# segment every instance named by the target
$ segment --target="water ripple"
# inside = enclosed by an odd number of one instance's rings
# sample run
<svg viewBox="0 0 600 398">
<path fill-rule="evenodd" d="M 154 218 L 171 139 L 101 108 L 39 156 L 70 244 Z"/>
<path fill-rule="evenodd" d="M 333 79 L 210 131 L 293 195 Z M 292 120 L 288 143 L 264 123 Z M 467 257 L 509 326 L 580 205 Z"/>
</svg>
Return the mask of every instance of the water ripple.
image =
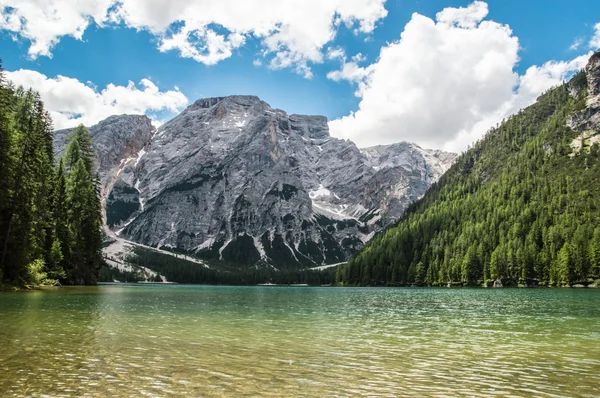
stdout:
<svg viewBox="0 0 600 398">
<path fill-rule="evenodd" d="M 556 290 L 414 289 L 255 288 L 180 286 L 109 286 L 93 288 L 63 288 L 55 291 L 0 295 L 0 342 L 0 396 L 82 396 L 86 397 L 129 396 L 163 397 L 168 396 L 377 396 L 562 397 L 567 396 L 600 397 L 600 290 Z"/>
</svg>

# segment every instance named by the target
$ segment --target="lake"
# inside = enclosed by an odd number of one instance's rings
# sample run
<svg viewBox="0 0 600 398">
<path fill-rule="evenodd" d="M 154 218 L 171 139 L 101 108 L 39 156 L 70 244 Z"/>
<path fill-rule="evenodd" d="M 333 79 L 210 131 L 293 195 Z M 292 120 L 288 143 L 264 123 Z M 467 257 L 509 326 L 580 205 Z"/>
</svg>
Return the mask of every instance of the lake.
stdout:
<svg viewBox="0 0 600 398">
<path fill-rule="evenodd" d="M 489 289 L 229 287 L 175 285 L 108 285 L 93 287 L 64 287 L 32 292 L 0 293 L 0 396 L 256 396 L 582 396 L 600 396 L 600 289 Z"/>
</svg>

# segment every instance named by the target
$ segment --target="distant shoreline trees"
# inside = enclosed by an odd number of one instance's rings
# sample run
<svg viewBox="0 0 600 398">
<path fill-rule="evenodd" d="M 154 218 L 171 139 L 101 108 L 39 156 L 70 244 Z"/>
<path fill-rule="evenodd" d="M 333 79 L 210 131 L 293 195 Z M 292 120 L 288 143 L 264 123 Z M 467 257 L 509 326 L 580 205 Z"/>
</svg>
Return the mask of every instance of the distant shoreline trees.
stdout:
<svg viewBox="0 0 600 398">
<path fill-rule="evenodd" d="M 39 284 L 57 280 L 64 284 L 95 284 L 102 261 L 101 249 L 102 245 L 101 212 L 98 180 L 93 169 L 94 153 L 89 132 L 82 126 L 77 127 L 72 133 L 64 156 L 55 165 L 52 121 L 37 92 L 14 86 L 6 80 L 0 63 L 0 280 L 16 285 Z"/>
</svg>

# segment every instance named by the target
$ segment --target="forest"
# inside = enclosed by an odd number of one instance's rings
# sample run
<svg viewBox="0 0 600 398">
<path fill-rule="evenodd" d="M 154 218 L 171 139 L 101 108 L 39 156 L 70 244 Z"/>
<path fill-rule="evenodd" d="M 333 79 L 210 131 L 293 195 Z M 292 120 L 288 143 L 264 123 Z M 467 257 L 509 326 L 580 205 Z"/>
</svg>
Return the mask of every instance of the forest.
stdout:
<svg viewBox="0 0 600 398">
<path fill-rule="evenodd" d="M 116 279 L 122 282 L 136 282 L 144 280 L 140 272 L 135 270 L 141 267 L 146 267 L 165 277 L 169 281 L 179 283 L 226 285 L 253 285 L 265 283 L 282 284 L 328 285 L 335 283 L 335 268 L 330 268 L 323 270 L 299 269 L 292 269 L 274 270 L 269 267 L 258 267 L 250 266 L 240 269 L 239 266 L 221 261 L 206 261 L 210 268 L 205 267 L 195 262 L 188 261 L 178 257 L 138 247 L 126 262 L 133 267 L 134 272 L 123 272 L 105 267 L 101 268 L 99 281 L 106 282 L 111 282 Z"/>
<path fill-rule="evenodd" d="M 538 98 L 537 102 L 504 121 L 460 156 L 448 172 L 418 201 L 414 203 L 396 224 L 378 235 L 345 265 L 337 270 L 336 279 L 341 285 L 436 286 L 489 286 L 495 281 L 511 286 L 598 284 L 600 275 L 600 150 L 597 143 L 590 146 L 582 139 L 579 150 L 571 144 L 581 134 L 568 128 L 567 119 L 573 114 L 585 112 L 588 89 L 586 73 L 582 70 L 568 83 L 549 90 Z"/>
<path fill-rule="evenodd" d="M 26 286 L 56 283 L 65 284 L 95 284 L 102 264 L 102 252 L 101 208 L 98 179 L 94 170 L 94 153 L 89 133 L 83 125 L 74 129 L 63 155 L 57 158 L 54 152 L 52 120 L 37 92 L 14 86 L 5 79 L 0 63 L 0 284 L 8 286 Z"/>
</svg>

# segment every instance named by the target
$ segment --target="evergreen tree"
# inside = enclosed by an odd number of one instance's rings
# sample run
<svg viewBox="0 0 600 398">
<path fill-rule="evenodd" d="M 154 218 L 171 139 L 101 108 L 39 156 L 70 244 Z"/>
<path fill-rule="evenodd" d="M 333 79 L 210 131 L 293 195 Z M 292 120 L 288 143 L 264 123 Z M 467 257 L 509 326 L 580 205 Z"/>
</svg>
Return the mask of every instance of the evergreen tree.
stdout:
<svg viewBox="0 0 600 398">
<path fill-rule="evenodd" d="M 40 98 L 38 93 L 35 93 L 35 102 L 36 138 L 35 161 L 36 165 L 34 177 L 37 188 L 34 199 L 34 210 L 33 233 L 36 238 L 35 245 L 40 257 L 44 260 L 44 264 L 47 266 L 52 263 L 52 247 L 54 243 L 54 220 L 52 216 L 52 200 L 54 188 L 54 177 L 53 173 L 54 161 L 54 147 L 53 140 L 54 136 L 52 122 L 50 116 L 44 109 L 44 105 Z"/>
<path fill-rule="evenodd" d="M 462 281 L 470 285 L 474 283 L 478 278 L 479 271 L 479 267 L 478 260 L 476 254 L 476 246 L 469 246 L 465 255 L 463 259 L 462 266 Z"/>
<path fill-rule="evenodd" d="M 590 272 L 592 276 L 596 278 L 600 278 L 600 226 L 595 228 L 592 240 L 590 243 Z"/>
<path fill-rule="evenodd" d="M 575 279 L 576 275 L 575 257 L 574 252 L 574 248 L 569 242 L 565 242 L 558 254 L 556 265 L 556 282 L 566 282 L 571 285 Z"/>
<path fill-rule="evenodd" d="M 16 284 L 41 283 L 48 277 L 70 283 L 95 283 L 102 260 L 101 251 L 102 242 L 101 213 L 98 178 L 93 175 L 94 155 L 91 138 L 88 132 L 82 125 L 75 129 L 65 157 L 69 167 L 68 176 L 62 158 L 54 171 L 54 150 L 52 122 L 37 92 L 19 87 L 15 89 L 5 80 L 0 66 L 0 278 Z"/>
<path fill-rule="evenodd" d="M 67 193 L 68 219 L 70 242 L 70 257 L 67 262 L 66 270 L 68 283 L 83 284 L 91 284 L 96 283 L 98 272 L 102 264 L 101 206 L 97 184 L 97 179 L 91 175 L 91 165 L 93 165 L 93 151 L 89 150 L 88 146 L 91 142 L 88 130 L 80 125 L 72 136 L 65 155 L 66 163 L 70 165 Z"/>
<path fill-rule="evenodd" d="M 26 269 L 27 264 L 38 258 L 35 245 L 37 237 L 30 232 L 35 215 L 34 199 L 38 188 L 34 177 L 38 166 L 36 127 L 34 108 L 35 95 L 33 91 L 28 91 L 18 88 L 13 99 L 15 106 L 15 110 L 12 116 L 14 128 L 13 132 L 15 163 L 10 171 L 13 176 L 9 193 L 9 204 L 7 208 L 5 228 L 2 232 L 2 251 L 0 259 L 0 266 L 3 270 L 4 276 L 10 280 L 17 280 L 27 274 Z"/>
<path fill-rule="evenodd" d="M 63 159 L 60 158 L 55 174 L 54 181 L 54 193 L 52 207 L 54 223 L 54 240 L 51 253 L 52 253 L 51 263 L 49 267 L 49 274 L 51 278 L 64 280 L 66 277 L 65 269 L 67 266 L 66 262 L 71 258 L 71 243 L 70 232 L 68 224 L 68 212 L 67 181 L 64 166 Z"/>
<path fill-rule="evenodd" d="M 11 126 L 11 122 L 14 100 L 13 90 L 5 80 L 2 66 L 0 60 L 0 258 L 5 256 L 5 251 L 4 244 L 9 221 L 8 216 L 11 210 L 10 204 L 13 171 L 14 168 L 12 143 L 13 139 L 13 132 Z M 2 275 L 7 273 L 5 261 L 0 260 L 0 280 Z"/>
<path fill-rule="evenodd" d="M 94 153 L 91 137 L 88 130 L 83 125 L 79 125 L 70 133 L 69 140 L 69 144 L 67 147 L 65 155 L 65 163 L 66 169 L 70 171 L 78 161 L 79 159 L 83 159 L 86 169 L 90 176 L 93 175 Z"/>
</svg>

